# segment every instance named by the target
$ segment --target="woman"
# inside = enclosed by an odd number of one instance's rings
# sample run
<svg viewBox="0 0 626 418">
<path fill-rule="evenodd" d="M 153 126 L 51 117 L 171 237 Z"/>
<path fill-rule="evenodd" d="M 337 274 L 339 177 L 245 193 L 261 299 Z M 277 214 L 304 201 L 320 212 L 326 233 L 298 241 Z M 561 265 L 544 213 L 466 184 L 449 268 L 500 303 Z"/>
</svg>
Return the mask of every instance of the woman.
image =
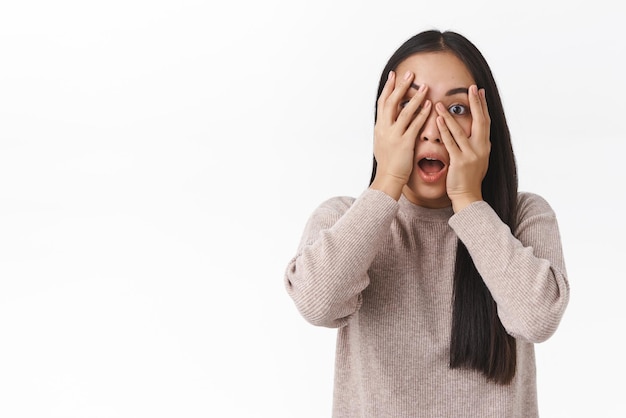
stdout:
<svg viewBox="0 0 626 418">
<path fill-rule="evenodd" d="M 374 135 L 374 163 L 370 186 L 357 198 L 337 197 L 324 202 L 312 214 L 295 257 L 286 270 L 286 288 L 304 318 L 316 325 L 338 328 L 333 417 L 531 417 L 538 416 L 534 346 L 554 334 L 570 298 L 556 217 L 546 201 L 533 193 L 518 193 L 516 169 L 509 133 L 497 87 L 485 58 L 469 40 L 454 32 L 425 31 L 409 39 L 392 55 L 384 70 L 379 84 Z"/>
</svg>

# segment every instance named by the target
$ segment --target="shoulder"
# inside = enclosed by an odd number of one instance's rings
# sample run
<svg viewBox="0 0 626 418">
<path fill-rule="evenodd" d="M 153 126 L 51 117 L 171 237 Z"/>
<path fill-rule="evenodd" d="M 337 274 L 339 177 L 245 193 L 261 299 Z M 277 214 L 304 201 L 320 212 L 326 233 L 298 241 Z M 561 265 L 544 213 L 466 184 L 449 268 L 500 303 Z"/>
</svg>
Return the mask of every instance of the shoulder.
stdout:
<svg viewBox="0 0 626 418">
<path fill-rule="evenodd" d="M 348 196 L 336 196 L 328 199 L 324 201 L 318 206 L 317 211 L 328 211 L 338 213 L 345 213 L 352 205 L 356 199 L 356 198 Z"/>
<path fill-rule="evenodd" d="M 356 199 L 348 196 L 335 196 L 324 201 L 315 208 L 310 215 L 305 228 L 304 238 L 306 243 L 310 243 L 314 241 L 320 232 L 331 227 L 341 218 L 346 214 Z"/>
<path fill-rule="evenodd" d="M 518 192 L 517 211 L 517 215 L 518 223 L 533 216 L 540 215 L 555 216 L 554 211 L 546 199 L 537 194 L 529 192 Z"/>
<path fill-rule="evenodd" d="M 328 199 L 318 206 L 318 210 L 329 211 L 342 214 L 351 209 L 359 211 L 367 211 L 386 212 L 392 210 L 397 210 L 398 202 L 390 196 L 381 191 L 368 188 L 363 191 L 358 197 L 338 196 Z"/>
<path fill-rule="evenodd" d="M 346 213 L 353 204 L 356 199 L 348 196 L 334 196 L 323 201 L 311 212 L 309 219 L 309 224 L 317 225 L 318 224 L 328 226 L 333 224 Z"/>
</svg>

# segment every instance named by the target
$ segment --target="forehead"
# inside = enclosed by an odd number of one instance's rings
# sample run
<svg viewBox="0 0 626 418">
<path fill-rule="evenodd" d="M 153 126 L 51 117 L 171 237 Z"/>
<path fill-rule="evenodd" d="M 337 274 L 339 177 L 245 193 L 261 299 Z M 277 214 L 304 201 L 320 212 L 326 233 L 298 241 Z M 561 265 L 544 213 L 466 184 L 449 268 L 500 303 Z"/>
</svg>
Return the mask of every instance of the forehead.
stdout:
<svg viewBox="0 0 626 418">
<path fill-rule="evenodd" d="M 421 52 L 408 57 L 399 64 L 395 72 L 402 78 L 406 71 L 410 71 L 415 74 L 415 78 L 414 82 L 419 85 L 424 84 L 428 85 L 430 89 L 439 88 L 443 88 L 468 87 L 476 82 L 463 62 L 451 52 Z"/>
</svg>

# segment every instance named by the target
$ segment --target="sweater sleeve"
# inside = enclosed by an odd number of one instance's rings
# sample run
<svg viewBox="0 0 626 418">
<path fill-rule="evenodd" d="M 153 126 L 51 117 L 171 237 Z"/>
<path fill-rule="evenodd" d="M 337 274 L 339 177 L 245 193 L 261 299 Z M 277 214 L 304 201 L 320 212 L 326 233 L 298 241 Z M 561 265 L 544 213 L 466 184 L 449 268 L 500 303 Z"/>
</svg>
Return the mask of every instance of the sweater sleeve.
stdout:
<svg viewBox="0 0 626 418">
<path fill-rule="evenodd" d="M 475 202 L 453 216 L 448 223 L 467 248 L 477 268 L 496 303 L 500 320 L 508 333 L 517 338 L 532 342 L 543 342 L 556 331 L 569 300 L 569 287 L 563 257 L 559 230 L 554 212 L 544 199 L 534 194 L 522 193 L 518 201 L 518 221 L 514 233 L 485 201 Z"/>
<path fill-rule="evenodd" d="M 287 291 L 306 320 L 315 325 L 330 327 L 340 327 L 345 325 L 349 319 L 361 306 L 361 292 L 370 284 L 367 271 L 389 231 L 399 205 L 394 199 L 382 192 L 368 189 L 358 199 L 338 198 L 330 199 L 315 210 L 307 223 L 296 256 L 289 262 L 285 275 L 285 282 Z"/>
</svg>

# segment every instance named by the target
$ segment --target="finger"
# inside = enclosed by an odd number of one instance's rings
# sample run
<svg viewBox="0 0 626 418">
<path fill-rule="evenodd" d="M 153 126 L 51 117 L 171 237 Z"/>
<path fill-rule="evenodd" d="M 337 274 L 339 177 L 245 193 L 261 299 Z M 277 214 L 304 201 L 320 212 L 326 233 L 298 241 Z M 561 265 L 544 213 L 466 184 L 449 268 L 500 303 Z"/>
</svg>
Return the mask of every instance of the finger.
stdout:
<svg viewBox="0 0 626 418">
<path fill-rule="evenodd" d="M 423 126 L 425 122 L 430 114 L 432 106 L 432 102 L 430 100 L 426 100 L 419 109 L 417 114 L 412 120 L 409 126 L 406 130 L 407 135 L 412 138 L 416 138 L 420 130 Z"/>
<path fill-rule="evenodd" d="M 395 72 L 390 70 L 387 80 L 379 97 L 377 103 L 377 118 L 384 117 L 384 106 L 394 88 L 395 82 Z"/>
<path fill-rule="evenodd" d="M 384 110 L 387 115 L 393 115 L 394 121 L 398 114 L 398 109 L 400 101 L 405 97 L 408 90 L 411 87 L 414 75 L 411 71 L 407 71 L 400 80 L 396 77 L 395 87 L 392 92 L 388 99 L 385 103 L 385 110 Z"/>
<path fill-rule="evenodd" d="M 396 122 L 398 127 L 404 131 L 408 125 L 410 125 L 422 109 L 424 101 L 428 88 L 426 85 L 421 85 L 416 93 L 402 109 L 399 114 Z"/>
<path fill-rule="evenodd" d="M 476 85 L 472 85 L 469 89 L 470 113 L 471 111 L 472 118 L 471 137 L 479 143 L 489 142 L 489 123 L 490 123 L 488 114 L 485 110 L 486 102 L 478 90 Z"/>
<path fill-rule="evenodd" d="M 482 99 L 478 92 L 477 85 L 471 85 L 468 90 L 468 96 L 470 107 L 470 111 L 474 119 L 484 119 L 484 115 L 482 103 Z"/>
<path fill-rule="evenodd" d="M 483 142 L 476 141 L 482 145 L 480 150 L 488 155 L 491 153 L 491 116 L 489 116 L 489 109 L 487 106 L 487 99 L 485 93 L 485 89 L 478 90 L 478 95 L 480 99 L 481 107 L 484 120 L 484 133 L 482 134 Z M 474 135 L 472 132 L 472 136 Z"/>
<path fill-rule="evenodd" d="M 463 129 L 457 122 L 454 118 L 443 105 L 443 104 L 439 102 L 435 105 L 436 110 L 440 117 L 444 119 L 447 131 L 451 134 L 457 146 L 462 150 L 467 149 L 469 145 L 465 131 Z"/>
<path fill-rule="evenodd" d="M 436 117 L 436 122 L 439 130 L 440 136 L 451 158 L 452 159 L 459 155 L 461 151 L 453 136 L 448 128 L 445 119 L 441 116 Z"/>
<path fill-rule="evenodd" d="M 479 95 L 480 95 L 483 113 L 488 125 L 490 125 L 491 121 L 490 115 L 488 109 L 488 105 L 486 99 L 486 92 L 484 88 L 479 90 Z"/>
</svg>

